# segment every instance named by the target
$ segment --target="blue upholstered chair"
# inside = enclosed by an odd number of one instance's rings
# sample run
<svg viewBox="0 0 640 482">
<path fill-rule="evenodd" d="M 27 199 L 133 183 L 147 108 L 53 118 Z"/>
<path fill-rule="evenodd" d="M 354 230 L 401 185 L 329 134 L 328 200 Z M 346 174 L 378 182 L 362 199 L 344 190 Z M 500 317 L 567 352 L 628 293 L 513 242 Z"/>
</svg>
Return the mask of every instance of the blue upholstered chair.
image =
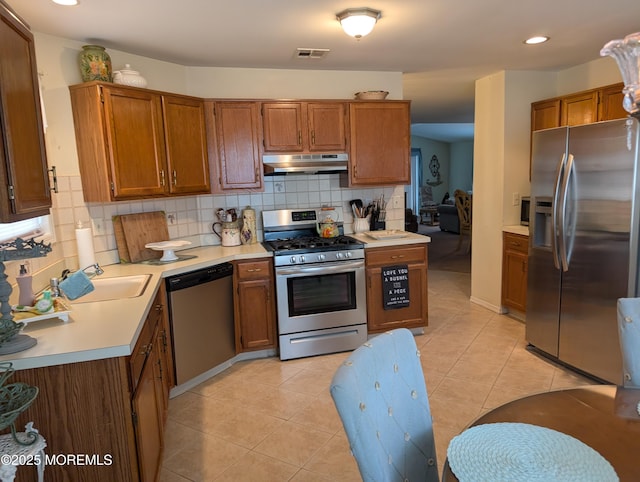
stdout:
<svg viewBox="0 0 640 482">
<path fill-rule="evenodd" d="M 397 329 L 377 336 L 356 349 L 336 372 L 331 383 L 331 394 L 341 419 L 361 475 L 365 482 L 417 481 L 439 482 L 432 425 L 432 420 L 422 368 L 419 359 L 420 355 L 411 332 L 406 329 Z"/>
<path fill-rule="evenodd" d="M 640 298 L 620 298 L 617 303 L 618 313 L 617 317 L 618 321 L 619 336 L 622 355 L 623 369 L 623 385 L 628 388 L 640 388 Z"/>
</svg>

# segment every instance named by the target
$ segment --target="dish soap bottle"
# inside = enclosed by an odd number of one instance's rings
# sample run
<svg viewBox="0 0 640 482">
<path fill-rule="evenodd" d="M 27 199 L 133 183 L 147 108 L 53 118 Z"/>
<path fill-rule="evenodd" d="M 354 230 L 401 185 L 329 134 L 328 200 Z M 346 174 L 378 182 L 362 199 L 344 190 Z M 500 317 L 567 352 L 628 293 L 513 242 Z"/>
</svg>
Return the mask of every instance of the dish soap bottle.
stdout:
<svg viewBox="0 0 640 482">
<path fill-rule="evenodd" d="M 34 299 L 34 295 L 32 287 L 32 278 L 31 274 L 27 270 L 26 264 L 21 264 L 20 267 L 19 273 L 16 277 L 17 282 L 19 289 L 19 299 L 18 304 L 25 306 L 32 306 Z"/>
</svg>

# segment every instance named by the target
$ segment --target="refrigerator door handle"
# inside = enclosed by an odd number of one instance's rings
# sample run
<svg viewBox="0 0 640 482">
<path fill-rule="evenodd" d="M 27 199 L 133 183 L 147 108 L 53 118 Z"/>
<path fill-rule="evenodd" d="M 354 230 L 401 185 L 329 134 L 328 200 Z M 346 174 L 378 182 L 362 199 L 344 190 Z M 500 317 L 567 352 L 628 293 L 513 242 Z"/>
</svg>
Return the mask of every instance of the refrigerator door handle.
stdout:
<svg viewBox="0 0 640 482">
<path fill-rule="evenodd" d="M 551 229 L 552 227 L 551 244 L 551 249 L 553 256 L 554 265 L 557 270 L 561 269 L 560 262 L 560 258 L 558 250 L 558 238 L 559 214 L 558 209 L 560 205 L 560 194 L 563 176 L 564 176 L 566 160 L 566 153 L 563 153 L 562 157 L 557 167 L 555 184 L 554 187 L 552 205 L 553 206 L 551 215 L 552 217 Z"/>
<path fill-rule="evenodd" d="M 558 232 L 559 244 L 558 251 L 560 255 L 560 260 L 563 272 L 568 271 L 568 258 L 566 238 L 566 218 L 567 198 L 569 183 L 573 169 L 574 161 L 574 156 L 570 153 L 567 158 L 560 195 L 560 202 L 557 210 L 558 212 Z"/>
</svg>

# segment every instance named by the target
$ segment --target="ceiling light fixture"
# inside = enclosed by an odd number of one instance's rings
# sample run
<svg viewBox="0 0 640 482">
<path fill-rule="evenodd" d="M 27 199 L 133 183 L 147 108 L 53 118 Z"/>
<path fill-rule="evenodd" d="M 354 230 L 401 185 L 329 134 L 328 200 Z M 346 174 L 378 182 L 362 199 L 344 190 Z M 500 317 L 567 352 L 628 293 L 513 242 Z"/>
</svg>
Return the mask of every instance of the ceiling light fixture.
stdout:
<svg viewBox="0 0 640 482">
<path fill-rule="evenodd" d="M 344 10 L 336 15 L 337 20 L 340 22 L 343 29 L 347 34 L 358 39 L 369 34 L 373 29 L 377 21 L 381 16 L 381 12 L 367 7 L 363 7 L 361 8 L 352 8 Z"/>
<path fill-rule="evenodd" d="M 549 40 L 549 37 L 545 36 L 534 36 L 524 41 L 525 44 L 532 45 L 543 43 Z"/>
<path fill-rule="evenodd" d="M 52 0 L 54 3 L 65 6 L 73 6 L 78 4 L 78 0 Z"/>
</svg>

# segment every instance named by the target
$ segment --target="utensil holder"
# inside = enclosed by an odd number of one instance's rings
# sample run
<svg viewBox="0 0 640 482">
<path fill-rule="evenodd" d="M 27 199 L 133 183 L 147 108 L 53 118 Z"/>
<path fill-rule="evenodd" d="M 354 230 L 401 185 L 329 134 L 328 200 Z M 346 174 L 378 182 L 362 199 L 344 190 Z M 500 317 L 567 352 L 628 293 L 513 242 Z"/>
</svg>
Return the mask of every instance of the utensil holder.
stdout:
<svg viewBox="0 0 640 482">
<path fill-rule="evenodd" d="M 359 233 L 368 231 L 370 227 L 370 222 L 368 218 L 363 218 L 356 217 L 354 220 L 353 225 L 353 229 L 354 233 Z"/>
</svg>

